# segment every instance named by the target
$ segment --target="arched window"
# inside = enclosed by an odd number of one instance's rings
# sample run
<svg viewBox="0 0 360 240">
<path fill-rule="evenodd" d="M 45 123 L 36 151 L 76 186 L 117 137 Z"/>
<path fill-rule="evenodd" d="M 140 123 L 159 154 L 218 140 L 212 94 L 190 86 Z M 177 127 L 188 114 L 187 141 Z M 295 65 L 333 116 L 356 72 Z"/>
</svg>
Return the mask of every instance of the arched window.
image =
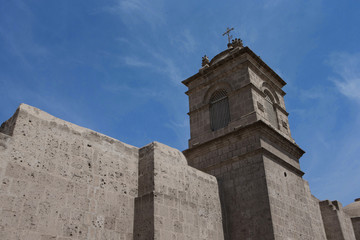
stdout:
<svg viewBox="0 0 360 240">
<path fill-rule="evenodd" d="M 278 128 L 278 124 L 276 111 L 273 104 L 274 103 L 274 99 L 272 95 L 269 91 L 265 90 L 264 92 L 266 96 L 265 97 L 265 108 L 267 115 L 269 121 L 271 125 L 272 125 L 276 128 Z"/>
<path fill-rule="evenodd" d="M 210 99 L 210 119 L 211 127 L 212 131 L 214 131 L 222 128 L 227 126 L 230 121 L 230 115 L 228 98 L 227 93 L 224 89 L 220 89 L 213 93 Z"/>
</svg>

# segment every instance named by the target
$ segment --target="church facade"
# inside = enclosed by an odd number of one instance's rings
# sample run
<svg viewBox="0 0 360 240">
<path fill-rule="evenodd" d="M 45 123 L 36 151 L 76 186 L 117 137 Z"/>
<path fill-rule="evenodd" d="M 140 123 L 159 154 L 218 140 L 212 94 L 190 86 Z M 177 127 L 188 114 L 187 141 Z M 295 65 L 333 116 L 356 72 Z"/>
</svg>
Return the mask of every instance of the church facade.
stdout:
<svg viewBox="0 0 360 240">
<path fill-rule="evenodd" d="M 138 148 L 101 134 L 75 125 L 52 116 L 36 108 L 22 104 L 11 118 L 2 124 L 0 131 L 0 239 L 8 240 L 23 239 L 99 239 L 149 240 L 153 239 L 200 240 L 206 239 L 217 240 L 304 240 L 360 240 L 360 199 L 343 208 L 338 201 L 321 201 L 312 195 L 308 184 L 302 177 L 299 161 L 304 152 L 295 142 L 291 135 L 287 112 L 285 107 L 283 87 L 286 83 L 248 47 L 244 47 L 240 38 L 228 43 L 228 48 L 210 60 L 205 56 L 200 71 L 182 82 L 188 87 L 190 127 L 189 149 L 182 152 L 157 142 Z"/>
</svg>

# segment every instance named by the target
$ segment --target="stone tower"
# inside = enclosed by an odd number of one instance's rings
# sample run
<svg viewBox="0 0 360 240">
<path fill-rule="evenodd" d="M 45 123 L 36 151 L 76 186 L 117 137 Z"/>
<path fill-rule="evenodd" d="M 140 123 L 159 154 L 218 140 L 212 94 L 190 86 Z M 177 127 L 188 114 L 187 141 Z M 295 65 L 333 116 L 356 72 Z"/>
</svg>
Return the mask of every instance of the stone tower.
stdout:
<svg viewBox="0 0 360 240">
<path fill-rule="evenodd" d="M 215 176 L 219 183 L 225 239 L 326 239 L 322 224 L 320 211 L 317 199 L 312 196 L 307 183 L 302 177 L 304 173 L 300 169 L 299 158 L 305 153 L 295 142 L 291 136 L 284 100 L 285 93 L 281 88 L 287 83 L 273 71 L 263 60 L 247 47 L 243 47 L 241 39 L 236 39 L 229 43 L 227 49 L 214 57 L 211 61 L 205 56 L 202 63 L 202 68 L 194 75 L 182 82 L 188 87 L 190 126 L 190 133 L 189 148 L 183 152 L 187 158 L 189 165 Z"/>
</svg>

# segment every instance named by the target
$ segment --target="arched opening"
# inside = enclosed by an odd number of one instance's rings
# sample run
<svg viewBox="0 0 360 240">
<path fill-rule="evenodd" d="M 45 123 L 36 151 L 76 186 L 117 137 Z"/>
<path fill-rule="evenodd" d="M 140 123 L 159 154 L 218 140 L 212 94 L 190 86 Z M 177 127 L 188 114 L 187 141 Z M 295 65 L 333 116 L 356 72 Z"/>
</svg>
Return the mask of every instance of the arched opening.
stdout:
<svg viewBox="0 0 360 240">
<path fill-rule="evenodd" d="M 264 91 L 265 95 L 265 108 L 267 115 L 267 117 L 271 125 L 272 125 L 276 128 L 278 128 L 278 124 L 276 111 L 274 105 L 274 98 L 271 93 L 267 90 Z"/>
<path fill-rule="evenodd" d="M 227 126 L 230 121 L 230 117 L 229 104 L 228 98 L 226 90 L 222 89 L 220 89 L 213 93 L 210 99 L 210 120 L 212 132 Z"/>
</svg>

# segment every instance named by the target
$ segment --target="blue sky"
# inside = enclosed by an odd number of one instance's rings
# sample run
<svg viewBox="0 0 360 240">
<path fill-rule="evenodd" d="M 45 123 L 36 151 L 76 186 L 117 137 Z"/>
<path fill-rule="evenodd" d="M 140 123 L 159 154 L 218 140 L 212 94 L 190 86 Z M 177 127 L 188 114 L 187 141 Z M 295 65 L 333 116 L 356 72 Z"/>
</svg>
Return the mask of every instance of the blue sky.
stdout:
<svg viewBox="0 0 360 240">
<path fill-rule="evenodd" d="M 243 1 L 221 1 L 109 0 L 61 0 L 0 0 L 0 78 L 1 94 L 0 123 L 12 115 L 20 103 L 32 105 L 63 119 L 94 130 L 139 147 L 155 140 L 182 150 L 186 149 L 189 136 L 188 101 L 181 81 L 197 72 L 201 64 L 201 57 L 206 53 L 210 58 L 226 48 L 226 38 L 221 35 L 227 27 L 235 27 L 234 37 L 239 37 L 289 84 L 284 89 L 287 93 L 285 100 L 290 117 L 290 126 L 294 139 L 306 152 L 300 163 L 314 195 L 321 199 L 339 200 L 345 205 L 360 197 L 360 22 L 360 2 L 353 0 L 343 1 L 301 0 Z"/>
</svg>

